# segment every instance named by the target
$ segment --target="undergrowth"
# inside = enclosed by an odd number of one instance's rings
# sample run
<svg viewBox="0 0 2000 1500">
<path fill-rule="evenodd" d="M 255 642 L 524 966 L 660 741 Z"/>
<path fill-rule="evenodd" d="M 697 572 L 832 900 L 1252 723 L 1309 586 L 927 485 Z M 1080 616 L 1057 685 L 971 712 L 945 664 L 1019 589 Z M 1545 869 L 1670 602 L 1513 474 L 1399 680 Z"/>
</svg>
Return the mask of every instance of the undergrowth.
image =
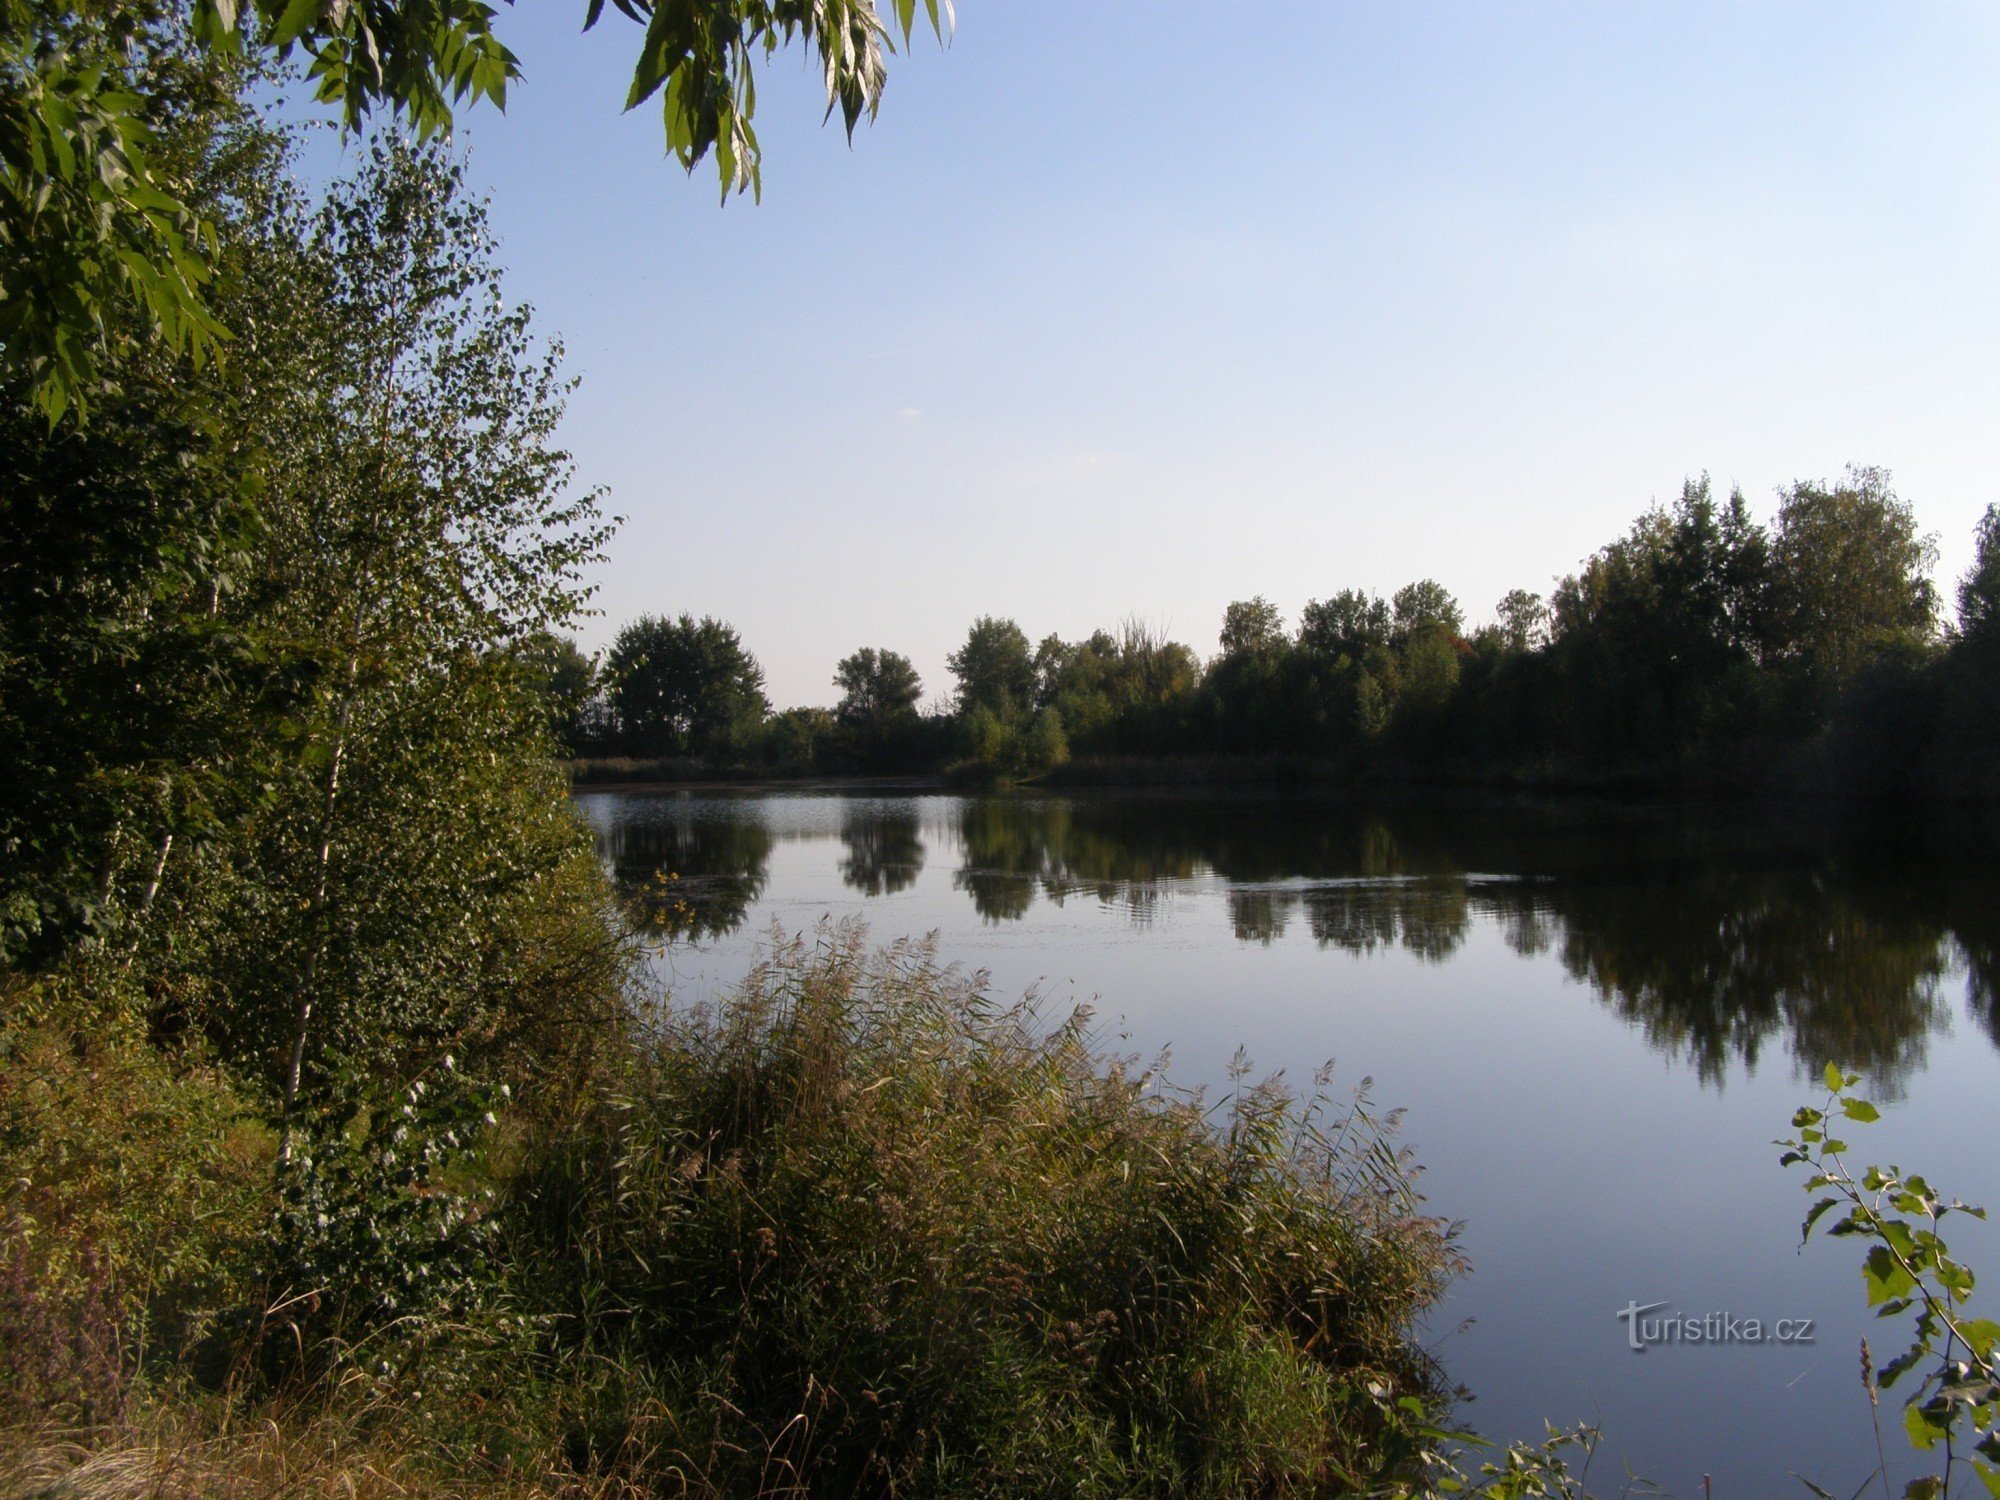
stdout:
<svg viewBox="0 0 2000 1500">
<path fill-rule="evenodd" d="M 1004 1005 L 915 942 L 870 951 L 857 927 L 782 939 L 736 992 L 707 1009 L 664 1008 L 628 1020 L 561 1101 L 500 1099 L 485 1122 L 452 1121 L 461 1148 L 380 1187 L 385 1199 L 276 1276 L 297 1204 L 271 1201 L 275 1143 L 218 1071 L 168 1057 L 138 1033 L 84 1034 L 50 1016 L 6 1028 L 13 1070 L 1 1092 L 10 1218 L 0 1310 L 7 1348 L 80 1351 L 68 1366 L 0 1364 L 12 1434 L 0 1461 L 10 1495 L 272 1493 L 563 1494 L 1337 1495 L 1381 1486 L 1415 1459 L 1413 1410 L 1441 1411 L 1440 1380 L 1411 1331 L 1458 1264 L 1449 1227 L 1424 1213 L 1405 1161 L 1363 1096 L 1340 1102 L 1242 1078 L 1221 1102 L 1182 1093 L 1094 1044 L 1086 1012 L 1055 1025 L 1029 1004 Z M 385 1298 L 366 1236 L 409 1219 L 413 1205 L 467 1224 L 429 1302 L 412 1276 Z M 398 1139 L 379 1119 L 348 1131 L 346 1151 Z M 168 1192 L 137 1194 L 119 1172 L 137 1163 Z M 350 1285 L 326 1246 L 354 1244 Z"/>
</svg>

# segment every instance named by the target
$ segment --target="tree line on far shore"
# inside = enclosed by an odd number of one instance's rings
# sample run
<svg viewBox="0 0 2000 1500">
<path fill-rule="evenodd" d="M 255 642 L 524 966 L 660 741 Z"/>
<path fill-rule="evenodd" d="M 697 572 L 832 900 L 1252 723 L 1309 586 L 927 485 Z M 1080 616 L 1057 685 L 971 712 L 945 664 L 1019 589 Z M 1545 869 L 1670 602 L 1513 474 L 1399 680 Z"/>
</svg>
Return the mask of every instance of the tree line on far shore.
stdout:
<svg viewBox="0 0 2000 1500">
<path fill-rule="evenodd" d="M 1383 598 L 1351 588 L 1307 604 L 1294 627 L 1263 597 L 1229 604 L 1211 658 L 1134 618 L 1076 641 L 1030 638 L 1013 619 L 980 617 L 948 660 L 955 687 L 948 704 L 923 707 L 924 687 L 908 656 L 865 646 L 837 663 L 834 706 L 770 711 L 759 664 L 732 627 L 712 618 L 648 616 L 626 625 L 599 659 L 554 638 L 544 644 L 552 712 L 561 738 L 578 756 L 627 756 L 782 775 L 926 772 L 955 766 L 1011 776 L 1045 771 L 1072 759 L 1280 756 L 1344 775 L 1736 786 L 1780 776 L 1877 792 L 1971 788 L 1992 794 L 2000 728 L 2000 507 L 1978 523 L 1973 567 L 1957 586 L 1953 624 L 1932 578 L 1936 549 L 1882 469 L 1852 467 L 1836 482 L 1800 481 L 1783 490 L 1771 524 L 1756 521 L 1739 490 L 1719 500 L 1706 476 L 1688 481 L 1673 504 L 1653 507 L 1544 596 L 1516 588 L 1497 603 L 1493 622 L 1470 628 L 1460 603 L 1435 580 L 1418 580 Z"/>
</svg>

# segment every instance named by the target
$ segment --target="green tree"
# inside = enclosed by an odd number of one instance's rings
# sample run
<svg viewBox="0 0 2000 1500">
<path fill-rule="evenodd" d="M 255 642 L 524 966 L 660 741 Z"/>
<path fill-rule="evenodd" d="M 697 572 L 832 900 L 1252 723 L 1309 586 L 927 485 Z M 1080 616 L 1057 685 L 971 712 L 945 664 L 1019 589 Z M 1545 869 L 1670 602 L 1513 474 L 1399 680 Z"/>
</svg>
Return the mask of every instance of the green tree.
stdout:
<svg viewBox="0 0 2000 1500">
<path fill-rule="evenodd" d="M 2000 506 L 1989 505 L 1976 527 L 1974 560 L 1958 587 L 1959 630 L 1964 640 L 1980 649 L 1989 649 L 2000 642 Z"/>
<path fill-rule="evenodd" d="M 1439 632 L 1452 636 L 1460 635 L 1463 625 L 1462 611 L 1450 592 L 1433 580 L 1425 579 L 1405 586 L 1392 595 L 1390 637 L 1392 643 L 1401 646 L 1426 633 Z"/>
<path fill-rule="evenodd" d="M 483 901 L 459 882 L 481 861 L 530 859 L 528 838 L 512 853 L 479 852 L 475 837 L 495 836 L 515 793 L 485 780 L 497 765 L 531 765 L 548 751 L 542 716 L 507 657 L 517 644 L 569 624 L 587 596 L 578 578 L 607 537 L 596 492 L 572 489 L 570 457 L 553 443 L 567 391 L 557 348 L 535 339 L 526 309 L 505 302 L 483 204 L 465 193 L 462 170 L 443 149 L 379 140 L 308 223 L 281 222 L 258 272 L 272 306 L 256 346 L 234 362 L 232 374 L 263 394 L 272 442 L 262 469 L 260 575 L 243 606 L 307 653 L 315 668 L 312 696 L 297 715 L 298 753 L 255 821 L 254 860 L 239 859 L 229 885 L 244 904 L 276 891 L 296 921 L 234 921 L 268 950 L 260 961 L 242 955 L 229 1007 L 239 1046 L 264 1045 L 272 1009 L 287 1014 L 280 1089 L 287 1116 L 301 1092 L 330 1087 L 404 1026 L 446 1033 L 462 1015 L 467 992 L 415 981 L 384 986 L 377 956 L 435 942 L 434 964 L 464 948 L 435 931 L 455 903 L 463 920 Z M 399 838 L 428 849 L 442 889 L 407 880 L 411 868 L 387 854 Z M 510 884 L 496 872 L 486 896 Z"/>
<path fill-rule="evenodd" d="M 1461 670 L 1459 649 L 1453 636 L 1438 627 L 1418 632 L 1404 649 L 1399 665 L 1396 713 L 1408 721 L 1432 718 L 1442 710 L 1458 684 Z"/>
<path fill-rule="evenodd" d="M 1268 653 L 1281 649 L 1286 643 L 1282 613 L 1269 601 L 1259 596 L 1247 601 L 1233 602 L 1226 606 L 1218 642 L 1225 657 L 1244 656 Z"/>
<path fill-rule="evenodd" d="M 551 439 L 566 388 L 521 311 L 502 299 L 482 216 L 445 154 L 382 143 L 316 215 L 285 187 L 281 160 L 254 131 L 239 143 L 216 137 L 191 159 L 218 184 L 218 298 L 257 329 L 228 364 L 189 374 L 152 340 L 118 348 L 116 382 L 89 426 L 48 427 L 23 376 L 7 377 L 4 528 L 48 566 L 24 599 L 7 598 L 0 721 L 38 704 L 12 688 L 64 684 L 74 720 L 102 731 L 96 760 L 51 761 L 49 730 L 24 725 L 35 814 L 61 808 L 81 861 L 40 870 L 27 904 L 90 880 L 85 899 L 120 918 L 65 932 L 46 919 L 36 934 L 41 1003 L 107 1048 L 194 1056 L 227 1119 L 272 1122 L 276 1161 L 253 1144 L 236 1175 L 261 1183 L 236 1260 L 261 1268 L 260 1299 L 318 1292 L 318 1319 L 408 1328 L 466 1293 L 481 1234 L 458 1179 L 446 1180 L 502 1085 L 604 1038 L 620 966 L 597 870 L 551 762 L 546 711 L 524 679 L 519 649 L 572 617 L 603 530 Z M 13 861 L 2 876 L 10 914 L 21 906 Z"/>
<path fill-rule="evenodd" d="M 246 381 L 185 370 L 160 339 L 123 341 L 93 431 L 53 430 L 37 406 L 35 374 L 0 358 L 0 960 L 58 953 L 78 937 L 102 939 L 154 899 L 172 859 L 241 812 L 244 794 L 260 780 L 273 744 L 266 731 L 300 701 L 313 666 L 239 605 L 260 572 L 260 505 L 271 427 Z M 211 77 L 185 75 L 188 91 L 218 90 L 210 107 L 166 112 L 156 124 L 155 151 L 217 227 L 218 298 L 247 312 L 266 300 L 245 270 L 290 256 L 272 245 L 272 226 L 287 215 L 278 163 L 283 144 Z M 0 222 L 0 276 L 16 268 L 14 231 Z M 0 301 L 0 342 L 11 343 L 6 321 L 22 310 Z"/>
<path fill-rule="evenodd" d="M 1001 721 L 1008 721 L 1025 715 L 1031 706 L 1036 687 L 1035 666 L 1027 638 L 1014 621 L 983 615 L 970 628 L 964 646 L 947 657 L 948 667 L 958 679 L 958 707 L 962 716 L 980 708 Z"/>
<path fill-rule="evenodd" d="M 1762 670 L 1773 649 L 1774 594 L 1770 538 L 1750 517 L 1740 491 L 1718 506 L 1706 475 L 1687 480 L 1674 506 L 1649 508 L 1620 539 L 1591 556 L 1580 571 L 1558 584 L 1552 603 L 1553 650 L 1573 711 L 1573 735 L 1600 756 L 1682 754 L 1719 739 L 1751 733 L 1768 713 L 1769 683 Z"/>
<path fill-rule="evenodd" d="M 791 708 L 772 715 L 763 722 L 759 757 L 767 768 L 787 776 L 806 776 L 829 769 L 825 761 L 825 751 L 836 739 L 837 722 L 833 714 L 822 708 Z"/>
<path fill-rule="evenodd" d="M 761 669 L 732 628 L 712 618 L 684 614 L 675 619 L 646 615 L 622 628 L 607 655 L 606 674 L 611 683 L 611 701 L 620 731 L 635 748 L 653 754 L 719 756 L 740 749 L 768 712 Z"/>
<path fill-rule="evenodd" d="M 1928 574 L 1935 562 L 1935 542 L 1919 532 L 1912 508 L 1894 493 L 1887 470 L 1851 466 L 1838 484 L 1800 481 L 1782 494 L 1772 550 L 1778 642 L 1784 655 L 1818 687 L 1835 690 L 1849 683 L 1862 665 L 1878 653 L 1920 647 L 1932 641 L 1936 626 L 1936 592 Z"/>
<path fill-rule="evenodd" d="M 1069 747 L 1059 710 L 1051 708 L 1037 713 L 1028 731 L 1022 754 L 1028 765 L 1035 770 L 1044 770 L 1060 764 L 1069 759 Z"/>
<path fill-rule="evenodd" d="M 1298 642 L 1303 649 L 1331 658 L 1346 655 L 1360 661 L 1370 648 L 1387 646 L 1392 623 L 1388 605 L 1379 598 L 1349 589 L 1324 601 L 1311 601 L 1302 612 Z"/>
<path fill-rule="evenodd" d="M 200 0 L 184 10 L 158 0 L 0 0 L 0 364 L 29 381 L 34 398 L 52 419 L 95 398 L 106 354 L 120 339 L 157 337 L 202 356 L 226 336 L 206 297 L 217 241 L 197 199 L 151 149 L 160 115 L 184 103 L 185 70 L 165 65 L 198 53 L 247 58 L 260 67 L 298 56 L 320 102 L 335 106 L 350 132 L 379 107 L 431 138 L 449 130 L 456 107 L 481 98 L 500 106 L 521 68 L 493 31 L 496 7 L 481 0 Z M 801 39 L 819 62 L 830 114 L 838 107 L 849 133 L 879 106 L 890 34 L 873 0 L 614 0 L 617 10 L 644 28 L 626 102 L 627 109 L 658 98 L 667 146 L 689 171 L 712 152 L 725 194 L 759 185 L 759 148 L 753 127 L 755 59 Z M 891 0 L 895 26 L 907 40 L 915 24 L 916 0 Z M 942 38 L 950 0 L 923 0 L 931 28 Z M 605 0 L 585 0 L 584 25 L 598 24 Z"/>
<path fill-rule="evenodd" d="M 1127 619 L 1116 634 L 1102 628 L 1083 641 L 1068 643 L 1053 635 L 1044 639 L 1035 654 L 1036 708 L 1057 711 L 1067 742 L 1074 747 L 1102 752 L 1155 752 L 1178 748 L 1184 712 L 1200 679 L 1200 662 L 1189 646 L 1168 640 L 1162 631 L 1137 619 Z"/>
<path fill-rule="evenodd" d="M 1261 753 L 1282 749 L 1289 706 L 1281 687 L 1290 648 L 1280 612 L 1268 600 L 1259 597 L 1226 605 L 1219 637 L 1220 654 L 1211 662 L 1206 681 L 1214 737 L 1222 749 Z"/>
<path fill-rule="evenodd" d="M 833 683 L 843 693 L 834 713 L 840 724 L 857 729 L 881 730 L 896 722 L 915 715 L 922 691 L 920 678 L 909 658 L 890 650 L 864 647 L 838 662 Z"/>
<path fill-rule="evenodd" d="M 1546 643 L 1550 612 L 1539 594 L 1517 588 L 1509 591 L 1496 606 L 1500 630 L 1507 648 L 1516 653 L 1525 653 Z"/>
<path fill-rule="evenodd" d="M 1116 701 L 1127 711 L 1142 710 L 1156 719 L 1171 712 L 1177 702 L 1191 694 L 1200 676 L 1200 661 L 1191 646 L 1168 639 L 1163 628 L 1134 616 L 1126 618 L 1118 630 L 1112 692 Z M 1098 649 L 1101 633 L 1091 638 L 1092 650 Z"/>
</svg>

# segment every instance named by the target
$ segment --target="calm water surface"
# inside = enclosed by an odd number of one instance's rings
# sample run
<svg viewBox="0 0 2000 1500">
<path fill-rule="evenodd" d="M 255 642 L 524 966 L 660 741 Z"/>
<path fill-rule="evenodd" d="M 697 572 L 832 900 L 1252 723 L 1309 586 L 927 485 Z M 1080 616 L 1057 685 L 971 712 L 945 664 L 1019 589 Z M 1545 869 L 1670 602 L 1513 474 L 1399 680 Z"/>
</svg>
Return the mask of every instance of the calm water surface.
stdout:
<svg viewBox="0 0 2000 1500">
<path fill-rule="evenodd" d="M 1779 1169 L 1772 1144 L 1829 1059 L 1861 1072 L 1885 1119 L 1849 1133 L 1867 1159 L 1902 1162 L 1966 1200 L 2000 1209 L 2000 890 L 1989 831 L 1959 822 L 1865 830 L 1685 809 L 1369 811 L 1307 799 L 1184 797 L 913 797 L 595 793 L 577 797 L 621 886 L 671 876 L 658 965 L 682 998 L 700 998 L 738 979 L 772 931 L 859 915 L 877 939 L 936 932 L 942 957 L 990 971 L 994 991 L 1093 1005 L 1107 1042 L 1148 1057 L 1169 1048 L 1174 1080 L 1223 1092 L 1234 1052 L 1303 1084 L 1331 1058 L 1338 1088 L 1369 1079 L 1378 1104 L 1401 1107 L 1433 1209 L 1461 1221 L 1473 1268 L 1426 1330 L 1452 1377 L 1474 1395 L 1461 1417 L 1490 1436 L 1539 1436 L 1543 1422 L 1601 1421 L 1605 1490 L 1615 1493 L 1621 1463 L 1682 1495 L 1757 1497 L 1804 1493 L 1794 1471 L 1846 1496 L 1873 1467 L 1873 1440 L 1857 1372 L 1860 1337 L 1897 1350 L 1890 1328 L 1865 1316 L 1852 1242 L 1798 1243 L 1802 1176 Z M 1812 1344 L 1630 1346 L 1617 1310 L 1637 1301 L 1689 1318 L 1815 1319 Z M 2000 1233 L 1968 1219 L 1948 1239 L 1989 1279 L 1979 1303 L 2000 1302 Z"/>
</svg>

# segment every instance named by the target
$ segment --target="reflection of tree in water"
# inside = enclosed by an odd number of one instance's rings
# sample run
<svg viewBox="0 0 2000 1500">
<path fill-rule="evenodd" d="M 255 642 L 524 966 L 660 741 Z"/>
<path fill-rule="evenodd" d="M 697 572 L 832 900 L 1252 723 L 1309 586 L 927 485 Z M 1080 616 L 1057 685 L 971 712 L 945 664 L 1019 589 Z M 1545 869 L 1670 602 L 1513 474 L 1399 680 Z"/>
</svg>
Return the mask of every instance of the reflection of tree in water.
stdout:
<svg viewBox="0 0 2000 1500">
<path fill-rule="evenodd" d="M 998 799 L 981 799 L 964 805 L 960 830 L 964 848 L 964 861 L 954 876 L 954 886 L 969 893 L 982 920 L 991 924 L 1020 918 L 1029 910 L 1048 861 L 1049 830 L 1035 819 L 1021 814 L 1023 807 L 1048 808 L 1048 804 L 1026 804 Z"/>
<path fill-rule="evenodd" d="M 1310 933 L 1320 947 L 1333 947 L 1359 955 L 1369 955 L 1394 945 L 1399 927 L 1395 907 L 1380 886 L 1356 884 L 1316 888 L 1302 897 Z"/>
<path fill-rule="evenodd" d="M 773 839 L 767 826 L 750 805 L 726 805 L 722 812 L 695 808 L 683 800 L 635 802 L 598 835 L 598 851 L 609 867 L 614 884 L 640 931 L 671 940 L 699 940 L 725 935 L 743 924 L 748 908 L 764 891 Z"/>
<path fill-rule="evenodd" d="M 1512 951 L 1524 957 L 1534 957 L 1550 951 L 1561 935 L 1561 922 L 1551 910 L 1545 894 L 1538 895 L 1530 886 L 1509 893 L 1511 899 L 1499 903 L 1497 915 L 1505 942 Z"/>
<path fill-rule="evenodd" d="M 839 867 L 844 884 L 870 897 L 896 893 L 913 886 L 923 867 L 926 849 L 919 835 L 919 821 L 915 810 L 902 805 L 850 804 L 843 806 L 840 836 L 847 852 Z"/>
<path fill-rule="evenodd" d="M 1213 867 L 1231 879 L 1258 878 L 1242 873 L 1289 867 L 1288 873 L 1319 882 L 1300 888 L 1259 892 L 1264 908 L 1254 925 L 1238 919 L 1232 905 L 1232 922 L 1238 937 L 1268 943 L 1285 930 L 1292 907 L 1302 908 L 1316 944 L 1364 955 L 1398 946 L 1427 961 L 1442 961 L 1458 949 L 1471 929 L 1472 915 L 1466 876 L 1444 853 L 1422 841 L 1407 845 L 1381 818 L 1299 819 L 1294 815 L 1275 846 L 1244 838 L 1240 833 L 1214 852 Z"/>
<path fill-rule="evenodd" d="M 1428 962 L 1442 962 L 1462 945 L 1472 926 L 1473 910 L 1465 878 L 1433 875 L 1410 881 L 1384 881 L 1378 878 L 1356 883 L 1315 887 L 1300 894 L 1311 933 L 1320 946 L 1366 955 L 1398 945 Z"/>
<path fill-rule="evenodd" d="M 1720 1083 L 1732 1058 L 1754 1067 L 1767 1040 L 1781 1034 L 1803 1074 L 1817 1073 L 1829 1060 L 1863 1072 L 1883 1095 L 1894 1096 L 1923 1060 L 1928 1033 L 1947 1019 L 1938 984 L 1945 969 L 1945 928 L 1852 890 L 1833 889 L 1804 871 L 1688 878 L 1667 887 L 1655 883 L 1579 884 L 1562 888 L 1554 898 L 1563 930 L 1560 951 L 1563 964 L 1660 1050 L 1686 1059 L 1705 1081 Z"/>
<path fill-rule="evenodd" d="M 1923 1063 L 1928 1035 L 1947 1021 L 1942 982 L 1952 956 L 1962 954 L 1976 1018 L 2000 1042 L 2000 908 L 1977 896 L 1945 914 L 1955 886 L 1941 864 L 1911 863 L 1885 878 L 1873 855 L 1748 825 L 1639 814 L 1536 819 L 1487 813 L 1363 814 L 1330 805 L 1157 799 L 986 799 L 964 807 L 965 862 L 956 879 L 988 922 L 1020 918 L 1040 890 L 1055 898 L 1084 889 L 1141 913 L 1177 882 L 1212 872 L 1227 882 L 1227 916 L 1238 940 L 1272 945 L 1286 934 L 1296 909 L 1317 944 L 1363 955 L 1399 948 L 1429 962 L 1450 958 L 1480 919 L 1496 922 L 1512 950 L 1526 956 L 1555 951 L 1566 970 L 1656 1046 L 1718 1084 L 1733 1061 L 1754 1067 L 1776 1039 L 1806 1074 L 1832 1060 L 1861 1071 L 1888 1097 Z"/>
<path fill-rule="evenodd" d="M 1955 914 L 1954 928 L 1958 955 L 1966 971 L 1968 1010 L 1996 1045 L 2000 1047 L 2000 900 L 1987 899 L 1961 902 Z"/>
<path fill-rule="evenodd" d="M 1163 837 L 1145 838 L 1146 822 L 1099 819 L 1098 810 L 1059 800 L 1034 798 L 989 798 L 965 803 L 960 828 L 965 857 L 953 883 L 972 896 L 976 909 L 987 922 L 1018 919 L 1029 910 L 1038 889 L 1058 905 L 1079 892 L 1094 894 L 1101 902 L 1123 906 L 1141 923 L 1148 918 L 1173 881 L 1190 879 L 1197 871 L 1193 859 L 1176 844 L 1172 829 L 1152 825 Z"/>
<path fill-rule="evenodd" d="M 1229 913 L 1234 936 L 1241 941 L 1257 941 L 1267 947 L 1284 934 L 1289 919 L 1289 911 L 1296 898 L 1293 893 L 1264 888 L 1231 887 L 1227 894 Z"/>
</svg>

